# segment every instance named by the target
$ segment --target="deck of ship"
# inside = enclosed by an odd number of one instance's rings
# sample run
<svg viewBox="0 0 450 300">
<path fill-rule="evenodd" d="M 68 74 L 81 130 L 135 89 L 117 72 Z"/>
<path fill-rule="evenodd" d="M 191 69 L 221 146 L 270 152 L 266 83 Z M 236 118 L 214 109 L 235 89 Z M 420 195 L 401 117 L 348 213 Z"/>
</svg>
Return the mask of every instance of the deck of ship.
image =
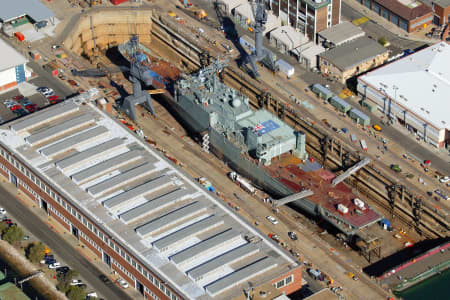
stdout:
<svg viewBox="0 0 450 300">
<path fill-rule="evenodd" d="M 295 192 L 299 192 L 305 189 L 311 189 L 315 194 L 306 199 L 320 206 L 333 215 L 338 217 L 357 229 L 367 226 L 379 220 L 382 216 L 366 205 L 366 210 L 361 210 L 354 204 L 352 200 L 358 197 L 343 182 L 334 187 L 330 183 L 335 176 L 332 172 L 322 168 L 319 164 L 308 161 L 304 163 L 297 161 L 290 155 L 282 155 L 280 159 L 272 162 L 266 169 L 270 174 Z M 337 210 L 338 204 L 344 204 L 348 209 L 348 213 L 343 214 Z"/>
</svg>

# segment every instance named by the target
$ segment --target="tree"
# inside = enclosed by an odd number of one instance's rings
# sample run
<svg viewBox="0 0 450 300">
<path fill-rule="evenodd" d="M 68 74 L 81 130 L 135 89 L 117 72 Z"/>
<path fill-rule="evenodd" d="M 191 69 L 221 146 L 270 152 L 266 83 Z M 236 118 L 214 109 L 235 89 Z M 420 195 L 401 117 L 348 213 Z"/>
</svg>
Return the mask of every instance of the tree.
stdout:
<svg viewBox="0 0 450 300">
<path fill-rule="evenodd" d="M 15 225 L 13 225 L 6 229 L 3 234 L 3 239 L 11 244 L 23 240 L 24 236 L 24 234 L 23 230 L 19 227 Z"/>
<path fill-rule="evenodd" d="M 70 283 L 75 276 L 76 278 L 79 274 L 78 271 L 74 270 L 69 270 L 69 271 L 65 273 L 61 273 L 57 275 L 58 284 L 56 285 L 57 289 L 64 293 L 68 292 L 70 289 Z"/>
<path fill-rule="evenodd" d="M 31 244 L 28 250 L 28 258 L 31 262 L 36 263 L 40 262 L 44 257 L 45 256 L 45 252 L 46 246 L 42 243 L 41 242 L 37 243 Z"/>
<path fill-rule="evenodd" d="M 70 287 L 66 295 L 71 300 L 85 300 L 86 298 L 86 293 L 82 287 L 76 286 L 70 286 Z"/>
<path fill-rule="evenodd" d="M 381 37 L 378 39 L 378 43 L 382 45 L 383 47 L 387 42 L 387 41 L 385 37 Z"/>
<path fill-rule="evenodd" d="M 6 222 L 0 222 L 0 234 L 2 234 L 9 226 Z"/>
</svg>

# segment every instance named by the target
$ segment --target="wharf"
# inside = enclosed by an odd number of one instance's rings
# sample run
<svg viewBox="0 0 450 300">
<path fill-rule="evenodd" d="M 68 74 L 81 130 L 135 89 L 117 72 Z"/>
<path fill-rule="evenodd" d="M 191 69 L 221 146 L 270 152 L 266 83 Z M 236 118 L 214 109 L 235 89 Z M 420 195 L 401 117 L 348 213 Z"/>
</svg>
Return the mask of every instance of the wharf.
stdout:
<svg viewBox="0 0 450 300">
<path fill-rule="evenodd" d="M 401 291 L 441 272 L 444 271 L 450 267 L 450 241 L 438 247 L 436 247 L 398 266 L 389 272 L 384 274 L 378 278 L 382 284 L 390 287 L 397 291 Z"/>
</svg>

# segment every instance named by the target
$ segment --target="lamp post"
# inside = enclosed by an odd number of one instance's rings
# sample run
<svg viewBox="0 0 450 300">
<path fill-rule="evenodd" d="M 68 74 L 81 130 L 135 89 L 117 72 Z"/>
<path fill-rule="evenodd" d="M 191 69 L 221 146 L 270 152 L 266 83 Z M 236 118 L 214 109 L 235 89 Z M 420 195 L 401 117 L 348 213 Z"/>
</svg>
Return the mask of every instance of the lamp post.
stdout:
<svg viewBox="0 0 450 300">
<path fill-rule="evenodd" d="M 405 108 L 403 111 L 403 119 L 405 128 L 407 128 L 406 117 L 407 111 Z M 406 102 L 408 101 L 408 99 L 402 95 L 400 95 L 398 96 Z"/>
<path fill-rule="evenodd" d="M 383 101 L 383 112 L 386 116 L 386 100 L 387 94 L 386 90 L 388 87 L 387 85 L 380 82 L 380 86 L 382 86 L 378 89 L 384 94 Z"/>
<path fill-rule="evenodd" d="M 393 85 L 392 87 L 394 91 L 394 102 L 396 102 L 396 96 L 398 88 L 396 85 Z M 389 96 L 389 99 L 388 114 L 391 119 L 391 99 Z"/>
</svg>

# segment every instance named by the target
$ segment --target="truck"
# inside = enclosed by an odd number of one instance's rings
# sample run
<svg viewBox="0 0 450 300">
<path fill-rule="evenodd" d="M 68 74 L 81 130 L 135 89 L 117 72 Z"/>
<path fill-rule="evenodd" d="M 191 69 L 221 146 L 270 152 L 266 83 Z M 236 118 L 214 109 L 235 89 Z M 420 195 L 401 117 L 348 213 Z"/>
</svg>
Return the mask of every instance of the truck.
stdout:
<svg viewBox="0 0 450 300">
<path fill-rule="evenodd" d="M 235 182 L 243 189 L 249 193 L 254 194 L 256 193 L 256 190 L 251 184 L 238 174 L 235 172 L 233 171 L 228 173 L 229 178 L 234 182 Z"/>
<path fill-rule="evenodd" d="M 393 164 L 392 163 L 391 168 L 394 172 L 400 173 L 402 171 L 401 167 L 397 164 Z"/>
<path fill-rule="evenodd" d="M 369 150 L 368 149 L 367 145 L 365 140 L 360 140 L 361 148 L 365 151 Z"/>
</svg>

